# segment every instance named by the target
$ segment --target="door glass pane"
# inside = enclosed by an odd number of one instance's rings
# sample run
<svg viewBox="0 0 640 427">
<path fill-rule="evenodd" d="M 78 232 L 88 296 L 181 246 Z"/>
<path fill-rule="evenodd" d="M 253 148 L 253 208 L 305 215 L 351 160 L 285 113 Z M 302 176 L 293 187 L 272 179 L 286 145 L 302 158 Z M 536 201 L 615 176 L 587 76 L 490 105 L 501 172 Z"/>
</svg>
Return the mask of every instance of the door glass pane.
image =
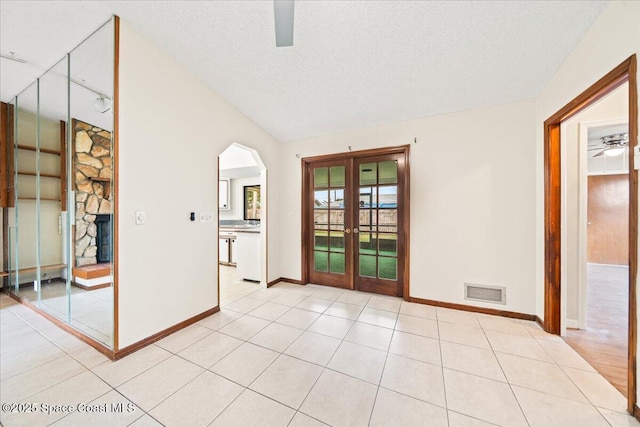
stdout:
<svg viewBox="0 0 640 427">
<path fill-rule="evenodd" d="M 330 273 L 345 274 L 345 253 L 334 253 L 329 253 L 330 261 Z"/>
<path fill-rule="evenodd" d="M 360 229 L 359 238 L 359 252 L 362 254 L 371 254 L 376 255 L 376 237 L 375 239 L 376 234 L 371 232 L 364 232 Z"/>
<path fill-rule="evenodd" d="M 330 213 L 330 228 L 334 230 L 343 230 L 344 228 L 344 217 L 345 213 L 344 210 L 331 210 Z"/>
<path fill-rule="evenodd" d="M 324 167 L 320 168 L 315 168 L 314 171 L 314 188 L 327 188 L 328 186 L 328 168 Z"/>
<path fill-rule="evenodd" d="M 382 209 L 378 211 L 378 230 L 384 232 L 397 232 L 398 216 L 398 212 L 396 209 L 382 210 Z"/>
<path fill-rule="evenodd" d="M 378 207 L 381 208 L 397 208 L 397 186 L 380 186 L 378 190 L 379 190 L 379 194 Z"/>
<path fill-rule="evenodd" d="M 377 182 L 377 167 L 376 163 L 367 163 L 365 164 L 361 164 L 359 168 L 359 177 L 360 185 L 375 185 Z"/>
<path fill-rule="evenodd" d="M 327 240 L 327 231 L 320 230 L 316 230 L 315 232 L 314 230 L 314 248 L 317 250 L 326 250 L 328 249 Z"/>
<path fill-rule="evenodd" d="M 365 227 L 369 227 L 377 225 L 377 209 L 360 209 L 359 216 L 359 222 L 360 228 L 364 226 Z"/>
<path fill-rule="evenodd" d="M 368 255 L 359 255 L 359 272 L 360 276 L 367 277 L 376 277 L 376 257 Z"/>
<path fill-rule="evenodd" d="M 360 208 L 367 208 L 376 207 L 378 202 L 377 192 L 377 187 L 360 187 L 359 204 Z"/>
<path fill-rule="evenodd" d="M 326 190 L 316 190 L 314 193 L 314 204 L 316 209 L 328 208 L 329 204 L 329 192 Z"/>
<path fill-rule="evenodd" d="M 330 250 L 334 252 L 345 252 L 345 243 L 344 232 L 330 231 L 330 238 L 329 242 L 330 246 Z"/>
<path fill-rule="evenodd" d="M 381 255 L 392 256 L 397 256 L 397 235 L 392 233 L 379 233 L 378 236 L 378 250 Z"/>
<path fill-rule="evenodd" d="M 328 254 L 329 253 L 325 252 L 314 251 L 314 269 L 315 271 L 326 272 L 328 271 Z"/>
<path fill-rule="evenodd" d="M 330 201 L 329 199 L 330 207 L 333 208 L 344 208 L 344 190 L 342 189 L 332 189 L 329 191 Z"/>
<path fill-rule="evenodd" d="M 317 229 L 328 229 L 328 218 L 329 214 L 327 210 L 320 209 L 316 209 L 315 211 L 314 209 L 314 228 Z"/>
<path fill-rule="evenodd" d="M 382 279 L 386 279 L 395 280 L 397 279 L 397 259 L 395 258 L 380 257 L 378 260 L 379 264 L 379 268 L 378 277 Z"/>
<path fill-rule="evenodd" d="M 390 184 L 397 183 L 397 161 L 386 161 L 378 163 L 379 173 L 379 184 Z"/>
<path fill-rule="evenodd" d="M 330 167 L 330 187 L 345 187 L 345 167 L 343 166 Z"/>
</svg>

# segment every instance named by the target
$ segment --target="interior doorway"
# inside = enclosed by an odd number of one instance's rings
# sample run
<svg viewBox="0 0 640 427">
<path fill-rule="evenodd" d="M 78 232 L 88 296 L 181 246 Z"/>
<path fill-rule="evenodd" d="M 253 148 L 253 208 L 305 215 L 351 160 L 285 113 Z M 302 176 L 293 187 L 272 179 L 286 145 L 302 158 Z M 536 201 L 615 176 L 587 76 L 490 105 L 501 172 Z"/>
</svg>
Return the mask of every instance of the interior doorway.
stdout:
<svg viewBox="0 0 640 427">
<path fill-rule="evenodd" d="M 303 159 L 303 283 L 312 283 L 395 296 L 408 296 L 408 271 L 409 183 L 408 156 L 409 146 L 395 148 L 363 151 Z"/>
<path fill-rule="evenodd" d="M 578 147 L 580 151 L 579 184 L 578 246 L 578 274 L 567 273 L 566 332 L 563 339 L 626 397 L 627 393 L 628 340 L 629 255 L 628 240 L 629 185 L 628 166 L 628 125 L 626 118 L 591 121 L 586 119 L 622 116 L 628 116 L 628 88 L 626 83 L 589 108 L 565 122 L 567 140 L 566 145 L 575 145 L 576 139 L 571 140 L 571 128 L 580 130 Z M 576 293 L 572 291 L 574 277 L 578 277 Z M 573 243 L 568 239 L 567 245 L 571 247 Z M 566 211 L 565 216 L 572 215 Z"/>
<path fill-rule="evenodd" d="M 562 297 L 566 288 L 566 279 L 563 258 L 566 254 L 562 251 L 566 243 L 565 229 L 563 219 L 562 190 L 566 184 L 562 178 L 561 167 L 566 154 L 562 152 L 561 135 L 561 127 L 562 123 L 595 103 L 622 85 L 628 83 L 628 96 L 629 150 L 633 153 L 637 145 L 638 130 L 637 68 L 636 56 L 634 54 L 546 120 L 544 124 L 544 176 L 545 180 L 544 235 L 545 248 L 544 287 L 544 330 L 558 335 L 565 326 L 561 324 L 563 306 L 567 299 Z M 636 401 L 636 348 L 637 344 L 636 331 L 636 290 L 638 227 L 638 175 L 633 166 L 633 156 L 629 156 L 629 172 L 628 176 L 629 194 L 629 206 L 627 214 L 629 221 L 629 231 L 626 237 L 629 243 L 628 308 L 628 362 L 626 373 L 628 388 L 627 399 L 629 412 L 633 412 Z"/>
<path fill-rule="evenodd" d="M 267 185 L 267 170 L 257 150 L 233 142 L 218 158 L 219 172 L 218 192 L 219 196 L 218 236 L 219 306 L 224 307 L 267 286 Z"/>
</svg>

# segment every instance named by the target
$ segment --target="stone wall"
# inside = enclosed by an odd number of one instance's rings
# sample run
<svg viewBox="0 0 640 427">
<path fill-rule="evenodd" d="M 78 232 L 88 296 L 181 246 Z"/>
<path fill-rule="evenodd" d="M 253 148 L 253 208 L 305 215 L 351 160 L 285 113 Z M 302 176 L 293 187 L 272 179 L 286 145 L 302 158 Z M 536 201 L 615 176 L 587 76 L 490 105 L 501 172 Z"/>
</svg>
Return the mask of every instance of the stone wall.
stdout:
<svg viewBox="0 0 640 427">
<path fill-rule="evenodd" d="M 112 214 L 112 193 L 111 189 L 112 177 L 111 136 L 110 132 L 75 119 L 74 121 L 73 135 L 74 139 L 74 162 L 76 212 L 75 245 L 76 266 L 96 264 L 97 247 L 96 242 L 97 228 L 95 222 L 96 214 Z"/>
</svg>

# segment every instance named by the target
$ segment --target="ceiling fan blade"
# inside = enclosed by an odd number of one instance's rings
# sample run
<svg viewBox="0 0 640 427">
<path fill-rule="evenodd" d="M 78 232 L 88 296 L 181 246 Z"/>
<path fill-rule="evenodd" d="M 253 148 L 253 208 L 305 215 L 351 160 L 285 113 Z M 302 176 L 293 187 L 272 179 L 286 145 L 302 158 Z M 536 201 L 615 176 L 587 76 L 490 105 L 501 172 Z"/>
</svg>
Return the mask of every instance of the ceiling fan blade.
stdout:
<svg viewBox="0 0 640 427">
<path fill-rule="evenodd" d="M 604 147 L 600 146 L 600 147 L 589 148 L 588 151 L 592 151 L 597 150 L 605 149 L 608 147 Z"/>
<path fill-rule="evenodd" d="M 275 24 L 276 46 L 278 47 L 293 46 L 294 15 L 294 0 L 274 0 L 274 12 Z"/>
<path fill-rule="evenodd" d="M 601 156 L 610 148 L 608 147 L 605 148 L 601 150 L 603 151 L 601 151 L 592 156 L 593 157 L 595 157 L 593 158 Z"/>
</svg>

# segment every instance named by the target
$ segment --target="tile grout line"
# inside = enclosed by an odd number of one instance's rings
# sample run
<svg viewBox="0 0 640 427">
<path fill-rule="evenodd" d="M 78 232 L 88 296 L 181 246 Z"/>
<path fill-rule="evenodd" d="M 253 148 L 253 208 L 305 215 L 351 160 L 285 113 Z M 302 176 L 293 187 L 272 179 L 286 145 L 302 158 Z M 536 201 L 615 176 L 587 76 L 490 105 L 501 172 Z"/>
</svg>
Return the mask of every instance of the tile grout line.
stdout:
<svg viewBox="0 0 640 427">
<path fill-rule="evenodd" d="M 377 402 L 378 397 L 385 371 L 390 352 L 389 352 L 391 344 L 393 341 L 394 336 L 396 332 L 395 327 L 391 335 L 385 356 L 385 359 L 377 386 L 370 415 L 369 414 L 368 426 L 370 426 L 373 418 L 373 414 L 375 410 L 375 406 Z M 396 320 L 394 326 L 397 324 L 398 319 L 399 315 L 399 310 L 396 316 Z M 400 306 L 399 309 L 400 311 Z"/>
<path fill-rule="evenodd" d="M 442 352 L 442 343 L 440 333 L 439 323 L 438 321 L 437 310 L 436 313 L 436 327 L 438 338 L 438 346 L 440 355 L 441 369 L 441 373 L 443 384 L 444 403 L 445 407 L 445 413 L 448 425 L 450 425 L 449 412 L 447 395 L 446 390 L 447 388 L 444 373 L 445 366 L 444 365 L 444 360 Z"/>
<path fill-rule="evenodd" d="M 319 380 L 327 369 L 329 364 L 334 357 L 338 350 L 342 345 L 344 341 L 344 337 L 346 337 L 355 324 L 355 320 L 344 335 L 340 342 L 333 352 L 331 356 L 328 360 L 325 366 L 322 367 L 323 369 L 320 374 L 305 396 L 305 397 L 298 408 L 303 408 L 304 404 L 315 387 Z M 306 332 L 314 333 L 308 330 L 322 317 L 323 313 L 312 323 L 305 329 L 305 333 Z M 300 411 L 297 411 L 314 419 L 317 419 L 310 415 Z M 318 420 L 320 421 L 324 423 L 324 421 Z M 328 335 L 320 334 L 326 336 Z M 335 336 L 331 338 L 336 338 Z"/>
<path fill-rule="evenodd" d="M 522 407 L 522 406 L 515 393 L 512 385 L 509 381 L 508 377 L 504 371 L 504 369 L 497 356 L 494 348 L 486 333 L 485 329 L 482 327 L 482 331 L 485 337 L 498 364 L 506 380 L 512 395 L 516 402 L 520 411 L 524 418 L 527 425 L 531 427 L 531 423 Z"/>
<path fill-rule="evenodd" d="M 200 338 L 175 352 L 168 350 L 156 344 L 158 348 L 169 353 L 170 354 L 169 358 L 173 356 L 177 356 L 187 362 L 203 370 L 191 380 L 179 388 L 148 411 L 142 410 L 142 414 L 132 423 L 134 423 L 146 415 L 155 420 L 148 412 L 151 411 L 174 395 L 207 371 L 226 379 L 227 378 L 210 370 L 210 368 L 233 352 L 235 348 L 228 353 L 208 368 L 202 366 L 187 359 L 178 353 L 179 353 L 210 336 L 214 333 L 245 316 L 248 316 L 268 322 L 265 326 L 246 339 L 240 339 L 244 345 L 245 342 L 259 347 L 274 351 L 274 350 L 268 347 L 264 347 L 261 345 L 249 342 L 250 339 L 262 332 L 262 331 L 275 323 L 279 325 L 284 325 L 277 322 L 279 318 L 290 312 L 292 308 L 296 308 L 310 312 L 319 315 L 306 329 L 293 328 L 302 332 L 283 350 L 276 350 L 277 355 L 273 361 L 266 367 L 246 386 L 240 385 L 243 389 L 238 396 L 218 414 L 212 423 L 232 404 L 236 401 L 239 396 L 247 390 L 249 390 L 272 401 L 289 408 L 293 410 L 294 414 L 289 421 L 289 425 L 298 413 L 302 414 L 311 418 L 316 419 L 295 408 L 293 408 L 257 391 L 248 388 L 267 370 L 283 355 L 320 367 L 322 369 L 316 380 L 303 400 L 299 407 L 301 408 L 316 385 L 320 377 L 327 370 L 343 375 L 368 384 L 376 385 L 376 384 L 370 382 L 336 370 L 328 367 L 328 365 L 335 356 L 340 347 L 346 342 L 353 343 L 346 338 L 350 332 L 355 327 L 357 322 L 375 327 L 382 327 L 383 329 L 392 330 L 391 339 L 385 352 L 386 353 L 381 375 L 377 385 L 377 387 L 370 416 L 369 417 L 369 423 L 371 423 L 373 413 L 374 412 L 380 387 L 387 389 L 386 387 L 382 387 L 381 384 L 388 359 L 390 354 L 395 354 L 390 352 L 390 346 L 397 331 L 401 331 L 397 327 L 397 323 L 400 317 L 400 308 L 398 312 L 395 312 L 395 319 L 394 328 L 388 328 L 372 323 L 363 322 L 358 320 L 365 308 L 374 308 L 369 306 L 369 300 L 365 306 L 359 306 L 361 309 L 358 318 L 354 319 L 349 319 L 339 316 L 332 315 L 325 313 L 327 309 L 336 302 L 341 302 L 336 299 L 325 310 L 325 312 L 318 313 L 317 311 L 309 310 L 296 306 L 311 298 L 318 298 L 313 296 L 315 292 L 311 292 L 310 294 L 305 295 L 303 299 L 295 306 L 290 306 L 282 304 L 278 304 L 289 308 L 279 317 L 273 320 L 261 318 L 250 314 L 253 311 L 263 306 L 268 302 L 272 302 L 269 300 L 261 300 L 263 303 L 257 306 L 247 313 L 233 312 L 239 314 L 239 317 L 232 320 L 228 323 L 221 326 L 217 329 L 213 329 L 203 325 L 199 325 L 211 331 L 207 335 Z M 341 338 L 338 345 L 330 357 L 326 367 L 297 357 L 286 354 L 285 353 L 305 332 L 313 333 L 317 333 L 319 332 L 308 331 L 322 315 L 338 318 L 352 322 L 346 333 Z M 112 389 L 114 391 L 127 400 L 130 400 L 113 386 L 108 383 L 93 371 L 94 368 L 101 366 L 105 363 L 109 363 L 109 361 L 97 365 L 93 368 L 90 368 L 79 360 L 73 354 L 57 344 L 33 326 L 26 320 L 9 309 L 8 311 L 14 316 L 37 333 L 53 344 L 62 351 L 62 355 L 60 357 L 67 355 L 84 368 L 84 372 L 89 371 L 101 381 L 107 385 L 110 389 L 105 394 L 109 393 Z M 507 353 L 503 353 L 511 356 L 541 362 L 556 365 L 557 368 L 562 370 L 563 374 L 570 380 L 572 384 L 578 388 L 589 404 L 592 407 L 597 411 L 601 418 L 604 418 L 608 425 L 610 423 L 607 418 L 602 413 L 599 408 L 590 400 L 565 371 L 562 366 L 552 357 L 548 350 L 539 343 L 537 338 L 528 330 L 525 325 L 521 325 L 527 334 L 526 337 L 532 339 L 543 349 L 544 353 L 548 355 L 552 361 L 552 362 L 524 357 Z M 515 399 L 519 406 L 520 410 L 528 424 L 530 424 L 520 402 L 514 392 L 513 386 L 504 373 L 504 369 L 497 357 L 498 354 L 502 354 L 502 352 L 497 352 L 489 340 L 487 333 L 488 331 L 517 336 L 526 336 L 524 335 L 516 334 L 493 328 L 486 329 L 480 321 L 481 326 L 473 329 L 481 329 L 483 335 L 489 344 L 489 348 L 493 355 L 496 359 L 505 378 Z M 440 332 L 439 324 L 440 320 L 436 313 L 437 337 L 440 353 L 441 369 L 444 375 L 444 368 L 442 346 L 443 341 Z M 135 378 L 167 360 L 168 358 L 153 365 L 152 367 L 148 368 L 119 385 L 125 384 Z M 72 376 L 69 378 L 53 385 L 41 391 L 45 391 L 75 377 L 81 375 L 81 373 Z M 443 408 L 447 413 L 447 420 L 448 418 L 448 405 L 446 395 L 446 385 L 444 385 L 445 389 L 445 407 Z M 412 335 L 430 339 L 431 337 L 410 332 L 406 332 L 402 332 Z M 548 393 L 526 387 L 521 388 L 527 389 L 550 396 L 554 396 Z M 353 344 L 376 350 L 380 350 L 377 348 L 354 342 Z M 472 375 L 481 378 L 492 380 L 491 378 L 484 377 L 480 375 L 473 374 L 469 374 L 463 371 L 459 371 L 468 375 Z M 411 316 L 417 318 L 432 320 L 432 319 L 419 316 L 414 316 L 410 314 L 404 314 L 402 315 Z M 438 407 L 438 405 L 419 399 L 416 400 Z M 582 370 L 578 368 L 567 367 L 565 368 L 576 369 L 591 374 L 591 371 Z M 403 393 L 395 392 L 395 393 L 415 399 L 415 397 L 406 395 Z M 407 357 L 408 359 L 417 360 L 423 363 L 429 364 L 429 362 L 425 362 L 420 360 Z M 237 337 L 220 332 L 221 334 L 238 339 Z M 335 336 L 332 336 L 319 333 L 321 335 L 336 338 Z M 468 344 L 456 343 L 455 344 L 468 346 Z M 472 418 L 479 419 L 466 414 L 462 414 Z M 287 290 L 282 294 L 285 294 L 291 290 L 287 288 Z M 612 412 L 616 412 L 617 411 L 602 408 Z M 105 395 L 103 394 L 95 399 L 96 400 Z M 456 322 L 448 322 L 443 320 L 444 323 L 454 323 Z M 84 350 L 78 349 L 76 353 Z M 236 384 L 233 380 L 228 380 Z M 32 351 L 30 350 L 25 350 L 25 352 Z M 480 348 L 473 346 L 469 346 L 475 348 Z M 376 311 L 381 309 L 375 308 Z M 453 369 L 451 370 L 458 371 L 457 369 Z M 290 327 L 288 324 L 284 326 Z M 339 300 L 342 297 L 338 297 Z M 387 311 L 386 309 L 381 311 Z M 456 324 L 460 325 L 460 323 L 456 323 Z M 405 355 L 400 357 L 406 357 Z M 457 413 L 457 411 L 452 411 Z M 444 384 L 444 377 L 443 382 Z"/>
<path fill-rule="evenodd" d="M 279 404 L 281 404 L 294 410 L 294 414 L 287 424 L 290 424 L 295 416 L 296 413 L 299 412 L 298 408 L 293 408 L 274 399 L 261 393 L 249 388 L 260 376 L 264 374 L 268 368 L 274 364 L 276 360 L 277 360 L 283 355 L 291 357 L 291 356 L 285 354 L 285 351 L 302 335 L 301 333 L 298 337 L 281 352 L 279 352 L 279 355 L 266 367 L 251 381 L 248 386 L 244 386 L 244 391 L 242 392 L 219 413 L 209 425 L 213 424 L 218 417 L 230 406 L 236 401 L 239 396 L 247 390 L 249 390 L 271 400 Z M 275 321 L 291 311 L 291 309 L 295 307 L 289 306 L 289 310 L 288 310 L 276 319 L 271 321 L 270 321 L 269 325 L 257 332 L 248 339 L 250 339 L 269 326 L 275 323 L 280 324 Z M 318 377 L 303 400 L 299 407 L 302 407 L 306 398 L 313 388 L 324 371 L 324 366 L 323 370 Z M 247 339 L 243 342 L 258 346 L 264 348 L 266 348 L 258 345 L 253 343 L 250 343 Z M 306 332 L 308 329 L 315 321 L 309 325 L 306 329 L 302 330 L 302 333 Z M 298 304 L 306 299 L 311 296 L 309 295 L 301 301 Z M 222 359 L 221 358 L 218 362 L 214 363 L 211 367 L 212 367 Z M 269 351 L 273 351 L 275 350 L 267 348 Z M 225 356 L 226 358 L 231 352 Z M 249 316 L 249 313 L 244 314 Z M 306 416 L 307 414 L 302 413 Z M 287 293 L 285 291 L 283 294 Z M 288 326 L 287 324 L 283 326 Z M 311 362 L 306 362 L 309 363 Z M 216 374 L 219 375 L 221 374 Z M 222 377 L 225 378 L 227 377 Z"/>
</svg>

